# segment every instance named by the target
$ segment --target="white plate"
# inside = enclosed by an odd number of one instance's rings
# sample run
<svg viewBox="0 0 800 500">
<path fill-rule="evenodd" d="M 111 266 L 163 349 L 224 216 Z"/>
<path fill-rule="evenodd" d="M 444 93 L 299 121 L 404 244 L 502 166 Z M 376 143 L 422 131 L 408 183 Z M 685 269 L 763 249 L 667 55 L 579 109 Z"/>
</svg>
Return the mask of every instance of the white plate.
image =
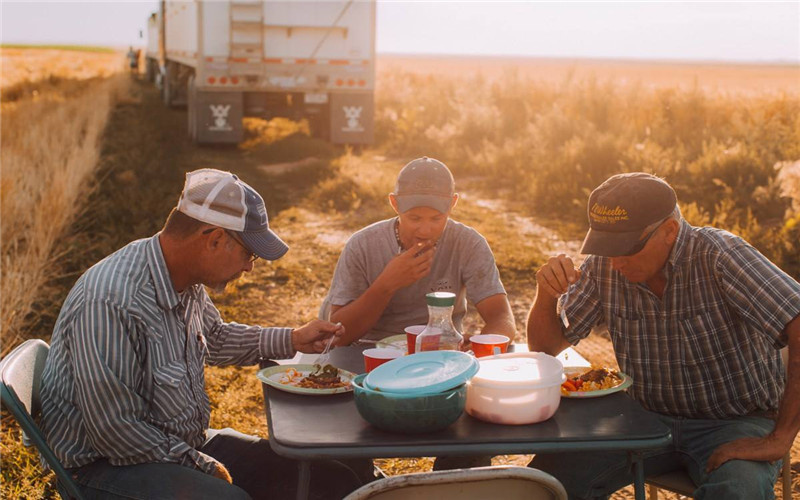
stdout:
<svg viewBox="0 0 800 500">
<path fill-rule="evenodd" d="M 622 382 L 618 385 L 611 388 L 592 391 L 581 391 L 567 392 L 565 395 L 562 391 L 562 397 L 571 398 L 590 398 L 599 397 L 618 392 L 626 389 L 632 385 L 632 378 L 625 373 L 619 372 L 620 376 L 622 376 Z M 575 371 L 569 371 L 565 368 L 565 373 L 575 373 Z M 580 372 L 582 373 L 588 371 L 584 367 Z"/>
<path fill-rule="evenodd" d="M 265 368 L 261 370 L 257 373 L 257 377 L 264 383 L 281 390 L 292 393 L 310 395 L 323 395 L 334 394 L 353 391 L 350 382 L 356 375 L 353 373 L 345 370 L 339 369 L 339 375 L 342 381 L 348 383 L 342 387 L 320 389 L 299 387 L 281 382 L 281 378 L 285 375 L 289 369 L 293 369 L 305 376 L 314 371 L 315 367 L 313 364 L 296 364 L 294 365 L 282 365 Z"/>
<path fill-rule="evenodd" d="M 407 338 L 405 334 L 400 335 L 396 335 L 388 337 L 376 342 L 376 347 L 385 348 L 390 348 L 402 350 L 404 353 L 407 352 Z"/>
</svg>

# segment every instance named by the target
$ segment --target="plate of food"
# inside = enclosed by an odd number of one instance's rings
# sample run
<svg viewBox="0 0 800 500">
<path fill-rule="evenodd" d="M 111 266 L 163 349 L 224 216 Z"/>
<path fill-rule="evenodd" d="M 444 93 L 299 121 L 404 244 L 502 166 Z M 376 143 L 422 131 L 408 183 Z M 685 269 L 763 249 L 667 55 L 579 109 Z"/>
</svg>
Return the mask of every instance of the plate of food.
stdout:
<svg viewBox="0 0 800 500">
<path fill-rule="evenodd" d="M 332 365 L 297 364 L 293 365 L 281 365 L 265 368 L 256 373 L 259 380 L 273 387 L 287 392 L 310 395 L 323 395 L 334 394 L 352 391 L 351 381 L 356 375 L 351 372 L 337 368 Z"/>
<path fill-rule="evenodd" d="M 387 337 L 381 340 L 376 342 L 376 347 L 383 348 L 390 348 L 402 350 L 403 352 L 407 352 L 407 338 L 405 334 L 400 335 L 396 335 Z"/>
<path fill-rule="evenodd" d="M 564 370 L 567 379 L 561 386 L 561 391 L 562 397 L 575 398 L 590 398 L 603 396 L 624 390 L 632 385 L 632 381 L 631 377 L 615 369 L 609 368 L 599 368 L 595 367 L 587 368 L 575 368 L 565 367 Z"/>
</svg>

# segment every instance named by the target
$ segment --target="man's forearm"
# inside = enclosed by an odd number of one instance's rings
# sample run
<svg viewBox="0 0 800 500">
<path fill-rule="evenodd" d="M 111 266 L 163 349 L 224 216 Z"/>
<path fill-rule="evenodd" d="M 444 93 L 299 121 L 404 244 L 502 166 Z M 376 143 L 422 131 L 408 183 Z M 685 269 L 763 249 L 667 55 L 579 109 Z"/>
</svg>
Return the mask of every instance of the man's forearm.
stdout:
<svg viewBox="0 0 800 500">
<path fill-rule="evenodd" d="M 481 334 L 499 334 L 507 336 L 513 341 L 516 335 L 516 327 L 512 319 L 505 318 L 485 322 L 487 323 L 484 326 L 481 330 Z"/>
<path fill-rule="evenodd" d="M 786 327 L 786 331 L 788 339 L 788 361 L 786 383 L 775 428 L 773 434 L 777 439 L 791 447 L 792 443 L 800 428 L 800 316 L 793 319 Z"/>
<path fill-rule="evenodd" d="M 561 321 L 557 313 L 557 301 L 558 300 L 539 290 L 529 313 L 527 323 L 527 338 L 529 349 L 533 351 L 543 352 L 555 356 L 571 344 L 562 336 Z"/>
<path fill-rule="evenodd" d="M 376 280 L 359 298 L 332 313 L 331 322 L 341 322 L 346 329 L 341 341 L 343 345 L 349 344 L 363 336 L 380 318 L 396 290 L 382 284 L 381 280 Z"/>
</svg>

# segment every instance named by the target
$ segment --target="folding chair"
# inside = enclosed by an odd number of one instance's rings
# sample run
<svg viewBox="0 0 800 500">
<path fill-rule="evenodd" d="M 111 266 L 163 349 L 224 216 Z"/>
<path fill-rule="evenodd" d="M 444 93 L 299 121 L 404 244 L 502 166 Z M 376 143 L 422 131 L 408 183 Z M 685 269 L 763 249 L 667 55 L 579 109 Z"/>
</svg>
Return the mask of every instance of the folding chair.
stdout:
<svg viewBox="0 0 800 500">
<path fill-rule="evenodd" d="M 425 499 L 448 500 L 480 500 L 488 498 L 501 498 L 505 500 L 567 500 L 567 494 L 560 482 L 552 476 L 542 471 L 527 467 L 503 466 L 493 466 L 467 469 L 460 469 L 408 474 L 381 479 L 361 487 L 350 494 L 343 500 L 404 500 Z"/>
<path fill-rule="evenodd" d="M 676 493 L 691 498 L 694 492 L 697 487 L 689 475 L 685 470 L 676 470 L 658 476 L 646 478 L 649 500 L 658 500 L 658 493 L 660 489 Z M 791 467 L 791 453 L 789 450 L 783 458 L 782 463 L 781 477 L 783 492 L 783 500 L 792 500 Z M 788 363 L 788 347 L 781 350 L 785 370 L 787 369 Z"/>
<path fill-rule="evenodd" d="M 35 420 L 41 412 L 40 391 L 41 377 L 49 351 L 49 345 L 40 339 L 26 340 L 0 361 L 0 394 L 3 406 L 10 411 L 23 430 L 22 441 L 27 446 L 34 445 L 55 473 L 60 486 L 59 491 L 62 495 L 66 492 L 69 498 L 82 500 L 83 496 L 78 486 L 56 457 L 46 442 Z"/>
</svg>

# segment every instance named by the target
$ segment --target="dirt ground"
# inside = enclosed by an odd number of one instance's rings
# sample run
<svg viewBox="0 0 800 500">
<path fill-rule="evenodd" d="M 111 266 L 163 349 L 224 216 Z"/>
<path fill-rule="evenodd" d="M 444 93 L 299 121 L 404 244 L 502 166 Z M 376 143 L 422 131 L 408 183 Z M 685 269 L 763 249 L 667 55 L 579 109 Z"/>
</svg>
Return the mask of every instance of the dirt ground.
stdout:
<svg viewBox="0 0 800 500">
<path fill-rule="evenodd" d="M 88 213 L 87 217 L 96 219 L 94 234 L 111 239 L 102 231 L 102 221 L 112 219 L 128 228 L 124 237 L 109 244 L 119 246 L 132 239 L 149 236 L 159 228 L 181 189 L 183 172 L 205 167 L 234 171 L 264 195 L 270 216 L 270 224 L 291 246 L 288 256 L 273 263 L 262 263 L 232 286 L 227 293 L 213 297 L 224 318 L 252 324 L 296 326 L 314 318 L 329 284 L 335 261 L 347 236 L 363 222 L 364 213 L 342 213 L 321 209 L 314 203 L 312 186 L 319 179 L 310 158 L 317 152 L 315 143 L 302 143 L 303 150 L 286 153 L 274 144 L 262 150 L 249 150 L 233 147 L 197 148 L 185 138 L 185 109 L 164 109 L 153 87 L 141 83 L 137 88 L 141 102 L 116 111 L 110 123 L 103 154 L 103 180 L 99 189 L 116 193 L 117 204 L 131 209 L 124 216 L 112 205 L 103 205 L 103 213 Z M 267 437 L 261 392 L 253 368 L 208 368 L 207 389 L 213 405 L 212 427 L 231 426 L 244 432 Z M 575 252 L 579 242 L 567 239 L 529 219 L 513 213 L 504 203 L 468 186 L 460 209 L 469 224 L 492 231 L 488 224 L 505 224 L 509 234 L 517 234 L 544 255 L 565 251 Z M 534 291 L 531 274 L 505 281 L 518 327 L 517 342 L 524 342 L 524 322 Z M 576 348 L 593 363 L 614 366 L 614 361 L 609 339 L 593 334 Z M 430 470 L 431 460 L 424 458 L 377 462 L 380 466 L 394 473 Z M 800 439 L 796 439 L 792 452 L 794 496 L 800 499 Z M 373 168 L 400 168 L 402 159 L 387 159 L 367 151 L 364 160 Z M 531 456 L 496 456 L 494 463 L 527 464 Z M 632 488 L 625 488 L 611 497 L 616 500 L 633 499 Z M 519 241 L 489 241 L 493 245 L 519 245 Z M 299 164 L 299 180 L 292 176 L 292 164 Z M 465 326 L 465 331 L 475 327 L 475 315 Z M 667 493 L 659 498 L 679 498 Z"/>
<path fill-rule="evenodd" d="M 308 192 L 283 176 L 295 169 L 301 170 L 314 162 L 302 154 L 289 158 L 275 158 L 255 152 L 232 148 L 197 148 L 187 143 L 180 133 L 162 131 L 170 140 L 169 164 L 161 165 L 166 169 L 188 170 L 207 166 L 235 171 L 265 195 L 272 225 L 292 248 L 288 256 L 272 264 L 263 264 L 241 280 L 226 295 L 214 298 L 223 313 L 234 315 L 238 321 L 263 324 L 298 324 L 314 317 L 329 284 L 334 262 L 346 239 L 358 225 L 348 215 L 318 210 L 307 200 Z M 253 370 L 211 368 L 208 372 L 208 390 L 215 408 L 211 424 L 236 425 L 243 430 L 266 437 L 259 388 L 252 380 Z M 538 248 L 545 255 L 563 252 L 577 254 L 579 241 L 562 238 L 558 233 L 508 209 L 503 200 L 488 198 L 476 188 L 459 186 L 463 196 L 461 210 L 469 219 L 476 210 L 486 219 L 508 225 L 510 232 L 521 235 L 521 239 L 537 242 Z M 524 342 L 524 322 L 533 294 L 532 281 L 528 279 L 505 281 L 518 327 L 517 342 Z M 594 364 L 616 366 L 608 337 L 593 334 L 578 346 L 577 350 Z M 431 469 L 431 458 L 382 460 L 376 462 L 391 474 Z M 160 111 L 162 119 L 150 122 L 150 127 L 183 127 L 183 110 Z M 796 439 L 792 450 L 794 496 L 800 498 L 800 439 Z M 387 163 L 389 168 L 399 168 L 401 159 L 388 159 L 365 152 L 366 160 L 372 168 L 381 168 L 378 164 Z M 495 457 L 493 464 L 527 464 L 531 455 Z M 153 89 L 143 86 L 143 106 L 160 105 L 151 95 Z M 613 500 L 633 499 L 633 489 L 629 487 L 614 494 Z M 465 332 L 477 327 L 474 313 L 465 325 Z M 674 499 L 680 496 L 662 492 L 660 498 Z M 777 484 L 775 493 L 780 495 L 782 489 Z M 472 225 L 480 226 L 481 222 L 469 220 Z M 240 385 L 243 396 L 237 396 Z"/>
</svg>

